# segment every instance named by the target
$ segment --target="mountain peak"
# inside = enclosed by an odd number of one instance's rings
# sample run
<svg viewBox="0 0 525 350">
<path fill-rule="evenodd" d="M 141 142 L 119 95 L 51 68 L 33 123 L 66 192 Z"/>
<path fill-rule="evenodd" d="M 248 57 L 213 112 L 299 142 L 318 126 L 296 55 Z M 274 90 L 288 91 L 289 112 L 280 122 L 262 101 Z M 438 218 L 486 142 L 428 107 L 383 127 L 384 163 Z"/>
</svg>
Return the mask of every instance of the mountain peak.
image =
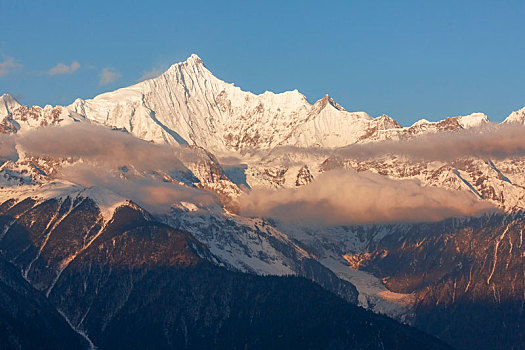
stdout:
<svg viewBox="0 0 525 350">
<path fill-rule="evenodd" d="M 379 129 L 383 130 L 392 129 L 399 129 L 403 127 L 397 122 L 397 121 L 390 117 L 385 114 L 383 114 L 379 117 L 375 118 L 376 123 Z"/>
<path fill-rule="evenodd" d="M 0 96 L 0 116 L 5 116 L 11 113 L 15 109 L 21 106 L 19 102 L 17 101 L 15 97 L 10 94 L 7 93 Z"/>
<path fill-rule="evenodd" d="M 314 106 L 318 106 L 320 111 L 321 110 L 323 109 L 327 106 L 330 105 L 337 110 L 341 111 L 345 111 L 345 110 L 342 106 L 337 103 L 327 94 L 323 97 L 323 98 L 317 101 L 314 105 Z"/>
<path fill-rule="evenodd" d="M 452 127 L 452 129 L 459 127 L 465 129 L 482 126 L 490 122 L 487 116 L 483 113 L 474 113 L 467 115 L 463 116 L 449 117 L 440 121 L 432 122 L 425 119 L 421 119 L 414 123 L 411 127 L 420 127 L 424 125 L 438 125 Z"/>
<path fill-rule="evenodd" d="M 457 117 L 458 121 L 458 122 L 461 126 L 462 127 L 466 129 L 469 128 L 476 127 L 489 123 L 489 120 L 487 116 L 483 113 L 473 113 L 471 114 Z"/>
<path fill-rule="evenodd" d="M 424 118 L 422 119 L 420 119 L 416 121 L 416 122 L 411 125 L 411 127 L 416 127 L 418 126 L 431 124 L 432 122 Z"/>
<path fill-rule="evenodd" d="M 194 54 L 189 55 L 191 56 L 184 62 L 198 64 L 203 64 L 203 62 L 201 58 L 196 54 L 192 53 Z"/>
<path fill-rule="evenodd" d="M 1 94 L 0 99 L 1 103 L 14 103 L 19 104 L 15 97 L 12 95 L 8 93 L 6 93 L 2 95 Z"/>
<path fill-rule="evenodd" d="M 175 63 L 166 71 L 162 74 L 179 71 L 183 68 L 183 70 L 194 73 L 198 72 L 202 72 L 206 70 L 206 68 L 202 60 L 199 56 L 195 54 L 191 54 L 185 61 Z"/>
<path fill-rule="evenodd" d="M 505 119 L 503 123 L 507 123 L 506 124 L 510 123 L 525 124 L 525 107 L 519 110 L 515 111 L 514 111 Z"/>
</svg>

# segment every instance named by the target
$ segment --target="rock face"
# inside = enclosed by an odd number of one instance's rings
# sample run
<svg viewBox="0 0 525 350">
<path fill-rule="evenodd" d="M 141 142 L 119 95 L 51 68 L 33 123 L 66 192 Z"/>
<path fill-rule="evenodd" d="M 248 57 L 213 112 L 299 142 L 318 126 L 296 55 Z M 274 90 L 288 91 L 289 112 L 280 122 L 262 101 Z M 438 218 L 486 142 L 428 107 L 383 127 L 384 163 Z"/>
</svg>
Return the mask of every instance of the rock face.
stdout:
<svg viewBox="0 0 525 350">
<path fill-rule="evenodd" d="M 0 97 L 0 133 L 10 134 L 42 127 L 49 126 L 64 125 L 83 120 L 83 117 L 69 111 L 64 107 L 59 106 L 53 107 L 48 105 L 43 108 L 36 106 L 31 107 L 20 105 L 14 97 L 8 94 L 5 94 Z"/>
<path fill-rule="evenodd" d="M 359 293 L 360 304 L 379 312 L 395 315 L 399 311 L 385 301 L 391 301 L 400 306 L 404 301 L 413 306 L 401 314 L 414 326 L 436 336 L 459 349 L 477 348 L 482 349 L 522 349 L 524 342 L 522 326 L 525 321 L 524 294 L 525 285 L 523 259 L 524 255 L 523 234 L 525 227 L 525 214 L 521 211 L 509 214 L 493 214 L 471 219 L 461 218 L 432 223 L 361 226 L 315 229 L 280 228 L 290 237 L 301 242 L 307 251 L 314 253 L 321 263 L 357 286 L 359 291 L 364 290 L 367 294 Z M 380 289 L 370 277 L 376 276 L 388 289 Z"/>
<path fill-rule="evenodd" d="M 30 308 L 34 300 L 44 305 L 39 312 L 49 311 L 42 322 L 52 325 L 56 322 L 64 328 L 67 324 L 50 305 L 61 311 L 76 328 L 86 334 L 90 344 L 105 349 L 120 347 L 128 348 L 219 349 L 283 349 L 293 347 L 324 349 L 384 349 L 444 349 L 448 347 L 436 339 L 389 319 L 359 308 L 304 279 L 291 277 L 261 277 L 228 271 L 209 263 L 215 259 L 207 248 L 187 233 L 157 222 L 151 215 L 132 203 L 125 203 L 114 209 L 112 216 L 105 218 L 95 201 L 87 197 L 68 197 L 39 201 L 31 198 L 5 201 L 0 207 L 2 232 L 0 239 L 0 252 L 22 272 L 11 265 L 1 277 L 10 285 L 20 280 L 24 289 L 32 289 L 31 303 L 20 306 Z M 70 328 L 56 348 L 66 347 L 83 348 L 73 341 L 82 342 Z M 23 280 L 22 275 L 43 294 L 39 293 Z M 55 328 L 47 336 L 52 340 L 59 328 Z M 25 320 L 18 315 L 13 322 Z M 20 342 L 26 341 L 22 334 Z"/>
</svg>

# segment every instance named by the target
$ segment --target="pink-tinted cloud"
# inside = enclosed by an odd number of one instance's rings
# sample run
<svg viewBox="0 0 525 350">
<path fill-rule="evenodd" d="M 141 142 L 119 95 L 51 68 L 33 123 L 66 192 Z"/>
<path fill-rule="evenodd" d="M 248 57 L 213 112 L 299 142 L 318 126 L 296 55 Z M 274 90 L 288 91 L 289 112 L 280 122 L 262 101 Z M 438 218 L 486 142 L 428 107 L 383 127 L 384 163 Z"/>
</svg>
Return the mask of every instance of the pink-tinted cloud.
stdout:
<svg viewBox="0 0 525 350">
<path fill-rule="evenodd" d="M 181 201 L 188 201 L 199 204 L 205 205 L 218 201 L 214 194 L 195 188 L 182 185 L 171 179 L 165 179 L 161 174 L 189 172 L 180 159 L 195 159 L 202 155 L 194 150 L 155 144 L 141 140 L 127 133 L 92 124 L 78 123 L 60 127 L 49 127 L 33 130 L 16 137 L 6 137 L 5 148 L 0 142 L 0 152 L 9 153 L 12 146 L 9 140 L 16 140 L 18 150 L 34 156 L 44 156 L 56 159 L 71 159 L 71 163 L 66 162 L 58 170 L 56 177 L 73 182 L 86 187 L 95 186 L 106 188 L 122 196 L 133 200 L 153 212 L 166 212 L 172 204 Z"/>
<path fill-rule="evenodd" d="M 387 141 L 349 146 L 337 151 L 339 155 L 352 158 L 369 158 L 389 154 L 427 160 L 437 160 L 448 161 L 466 157 L 501 159 L 512 157 L 525 156 L 525 126 L 513 124 L 514 125 L 501 125 L 470 129 L 457 132 L 443 132 L 425 135 L 406 140 L 394 141 Z"/>
<path fill-rule="evenodd" d="M 184 169 L 178 155 L 181 151 L 175 148 L 163 145 L 154 144 L 137 138 L 125 132 L 110 129 L 105 127 L 84 123 L 76 123 L 60 127 L 50 127 L 36 129 L 25 133 L 17 138 L 17 143 L 21 149 L 28 153 L 39 155 L 45 155 L 55 158 L 67 158 L 71 157 L 78 158 L 106 167 L 117 168 L 121 166 L 132 166 L 142 170 L 167 169 Z"/>
<path fill-rule="evenodd" d="M 201 206 L 205 206 L 218 201 L 214 194 L 201 189 L 188 187 L 172 182 L 164 182 L 152 177 L 144 176 L 134 176 L 122 177 L 120 172 L 102 167 L 89 164 L 78 163 L 72 166 L 65 167 L 58 173 L 57 177 L 67 180 L 86 187 L 96 186 L 108 189 L 121 196 L 132 200 L 153 213 L 166 213 L 172 204 L 184 201 L 195 203 Z"/>
<path fill-rule="evenodd" d="M 383 176 L 371 173 L 359 173 L 347 170 L 336 170 L 322 174 L 313 182 L 300 188 L 275 190 L 257 189 L 240 197 L 241 214 L 251 216 L 264 216 L 302 224 L 344 225 L 374 223 L 411 222 L 423 222 L 436 221 L 451 217 L 480 215 L 490 210 L 495 210 L 490 204 L 478 200 L 469 193 L 458 192 L 432 187 L 423 187 L 414 180 L 393 180 Z"/>
<path fill-rule="evenodd" d="M 319 175 L 313 183 L 297 189 L 265 190 L 256 189 L 240 198 L 241 211 L 243 215 L 266 216 L 305 223 L 312 222 L 333 225 L 394 222 L 433 221 L 455 216 L 476 215 L 492 209 L 490 204 L 477 200 L 471 193 L 457 192 L 431 187 L 423 187 L 413 180 L 393 180 L 376 174 L 339 170 Z M 25 133 L 16 137 L 17 147 L 26 153 L 61 158 L 71 157 L 77 159 L 74 166 L 65 167 L 58 172 L 60 177 L 87 186 L 104 186 L 153 210 L 166 209 L 171 203 L 182 200 L 194 202 L 193 197 L 208 203 L 214 199 L 210 193 L 163 181 L 162 177 L 153 175 L 158 171 L 168 173 L 174 170 L 187 171 L 181 160 L 190 161 L 206 155 L 202 150 L 159 145 L 140 140 L 127 133 L 89 124 L 78 123 L 62 127 L 48 127 Z M 521 153 L 522 141 L 515 130 L 503 128 L 488 134 L 455 135 L 460 139 L 455 144 L 452 135 L 427 137 L 428 148 L 415 140 L 396 146 L 389 143 L 381 143 L 358 146 L 360 151 L 355 154 L 351 147 L 338 151 L 349 156 L 374 156 L 389 151 L 412 156 L 442 158 L 464 156 L 471 153 L 507 156 Z M 441 156 L 438 145 L 443 142 L 443 136 L 456 147 L 448 145 L 441 147 L 451 154 Z M 124 174 L 120 169 L 124 166 L 134 170 Z M 6 154 L 11 149 L 6 143 Z M 501 141 L 502 134 L 509 138 Z"/>
<path fill-rule="evenodd" d="M 341 159 L 367 159 L 385 156 L 386 155 L 411 158 L 416 160 L 437 161 L 451 161 L 463 158 L 502 159 L 525 156 L 525 125 L 515 124 L 499 124 L 465 130 L 425 134 L 401 140 L 390 140 L 357 144 L 335 149 L 330 149 L 313 147 L 309 148 L 299 148 L 291 146 L 279 147 L 268 152 L 253 151 L 253 154 L 266 159 L 273 159 L 277 158 L 289 165 L 294 164 L 294 159 L 299 159 L 298 164 L 305 158 L 310 156 L 325 157 L 337 157 Z"/>
<path fill-rule="evenodd" d="M 16 148 L 16 142 L 15 137 L 11 136 L 13 135 L 0 134 L 0 161 L 11 160 L 16 161 L 18 158 L 18 154 Z"/>
</svg>

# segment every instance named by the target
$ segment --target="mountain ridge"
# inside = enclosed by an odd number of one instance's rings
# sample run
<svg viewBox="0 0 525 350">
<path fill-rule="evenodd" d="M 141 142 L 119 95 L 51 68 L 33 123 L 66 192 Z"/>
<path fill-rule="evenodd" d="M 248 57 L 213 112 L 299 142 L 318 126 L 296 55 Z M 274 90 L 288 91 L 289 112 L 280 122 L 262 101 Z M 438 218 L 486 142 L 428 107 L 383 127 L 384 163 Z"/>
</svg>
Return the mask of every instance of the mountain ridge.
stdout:
<svg viewBox="0 0 525 350">
<path fill-rule="evenodd" d="M 175 145 L 197 145 L 216 153 L 244 151 L 250 149 L 269 149 L 279 146 L 314 147 L 340 147 L 350 144 L 395 138 L 408 134 L 476 127 L 490 122 L 486 115 L 478 113 L 431 122 L 422 119 L 404 128 L 392 118 L 385 124 L 384 114 L 374 119 L 364 112 L 348 112 L 327 95 L 312 104 L 297 90 L 274 93 L 269 91 L 259 94 L 253 94 L 214 76 L 197 55 L 192 54 L 186 61 L 175 63 L 158 77 L 142 81 L 133 85 L 97 95 L 91 99 L 77 99 L 67 107 L 28 107 L 35 114 L 45 114 L 52 110 L 63 122 L 83 120 L 125 130 L 144 140 Z M 11 101 L 11 106 L 0 111 L 4 115 L 14 114 L 13 96 L 5 94 L 1 99 Z M 519 111 L 512 113 L 504 122 L 518 121 L 522 123 L 523 118 L 515 117 Z M 444 120 L 452 120 L 445 126 Z"/>
</svg>

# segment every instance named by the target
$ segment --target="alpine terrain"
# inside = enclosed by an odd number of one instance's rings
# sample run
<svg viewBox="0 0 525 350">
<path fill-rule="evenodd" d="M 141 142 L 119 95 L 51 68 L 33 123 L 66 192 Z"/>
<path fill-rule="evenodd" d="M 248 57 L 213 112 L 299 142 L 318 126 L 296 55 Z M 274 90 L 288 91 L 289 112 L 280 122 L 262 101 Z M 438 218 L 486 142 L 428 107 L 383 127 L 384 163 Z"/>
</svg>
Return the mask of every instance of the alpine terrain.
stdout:
<svg viewBox="0 0 525 350">
<path fill-rule="evenodd" d="M 216 78 L 196 54 L 157 77 L 66 106 L 24 106 L 7 93 L 0 97 L 0 270 L 0 348 L 32 348 L 313 349 L 525 349 L 525 245 L 522 239 L 525 223 L 525 108 L 512 113 L 503 123 L 492 123 L 483 112 L 431 122 L 424 119 L 405 127 L 386 115 L 373 117 L 364 112 L 349 112 L 327 95 L 312 104 L 297 90 L 280 93 L 267 92 L 257 95 Z"/>
</svg>

